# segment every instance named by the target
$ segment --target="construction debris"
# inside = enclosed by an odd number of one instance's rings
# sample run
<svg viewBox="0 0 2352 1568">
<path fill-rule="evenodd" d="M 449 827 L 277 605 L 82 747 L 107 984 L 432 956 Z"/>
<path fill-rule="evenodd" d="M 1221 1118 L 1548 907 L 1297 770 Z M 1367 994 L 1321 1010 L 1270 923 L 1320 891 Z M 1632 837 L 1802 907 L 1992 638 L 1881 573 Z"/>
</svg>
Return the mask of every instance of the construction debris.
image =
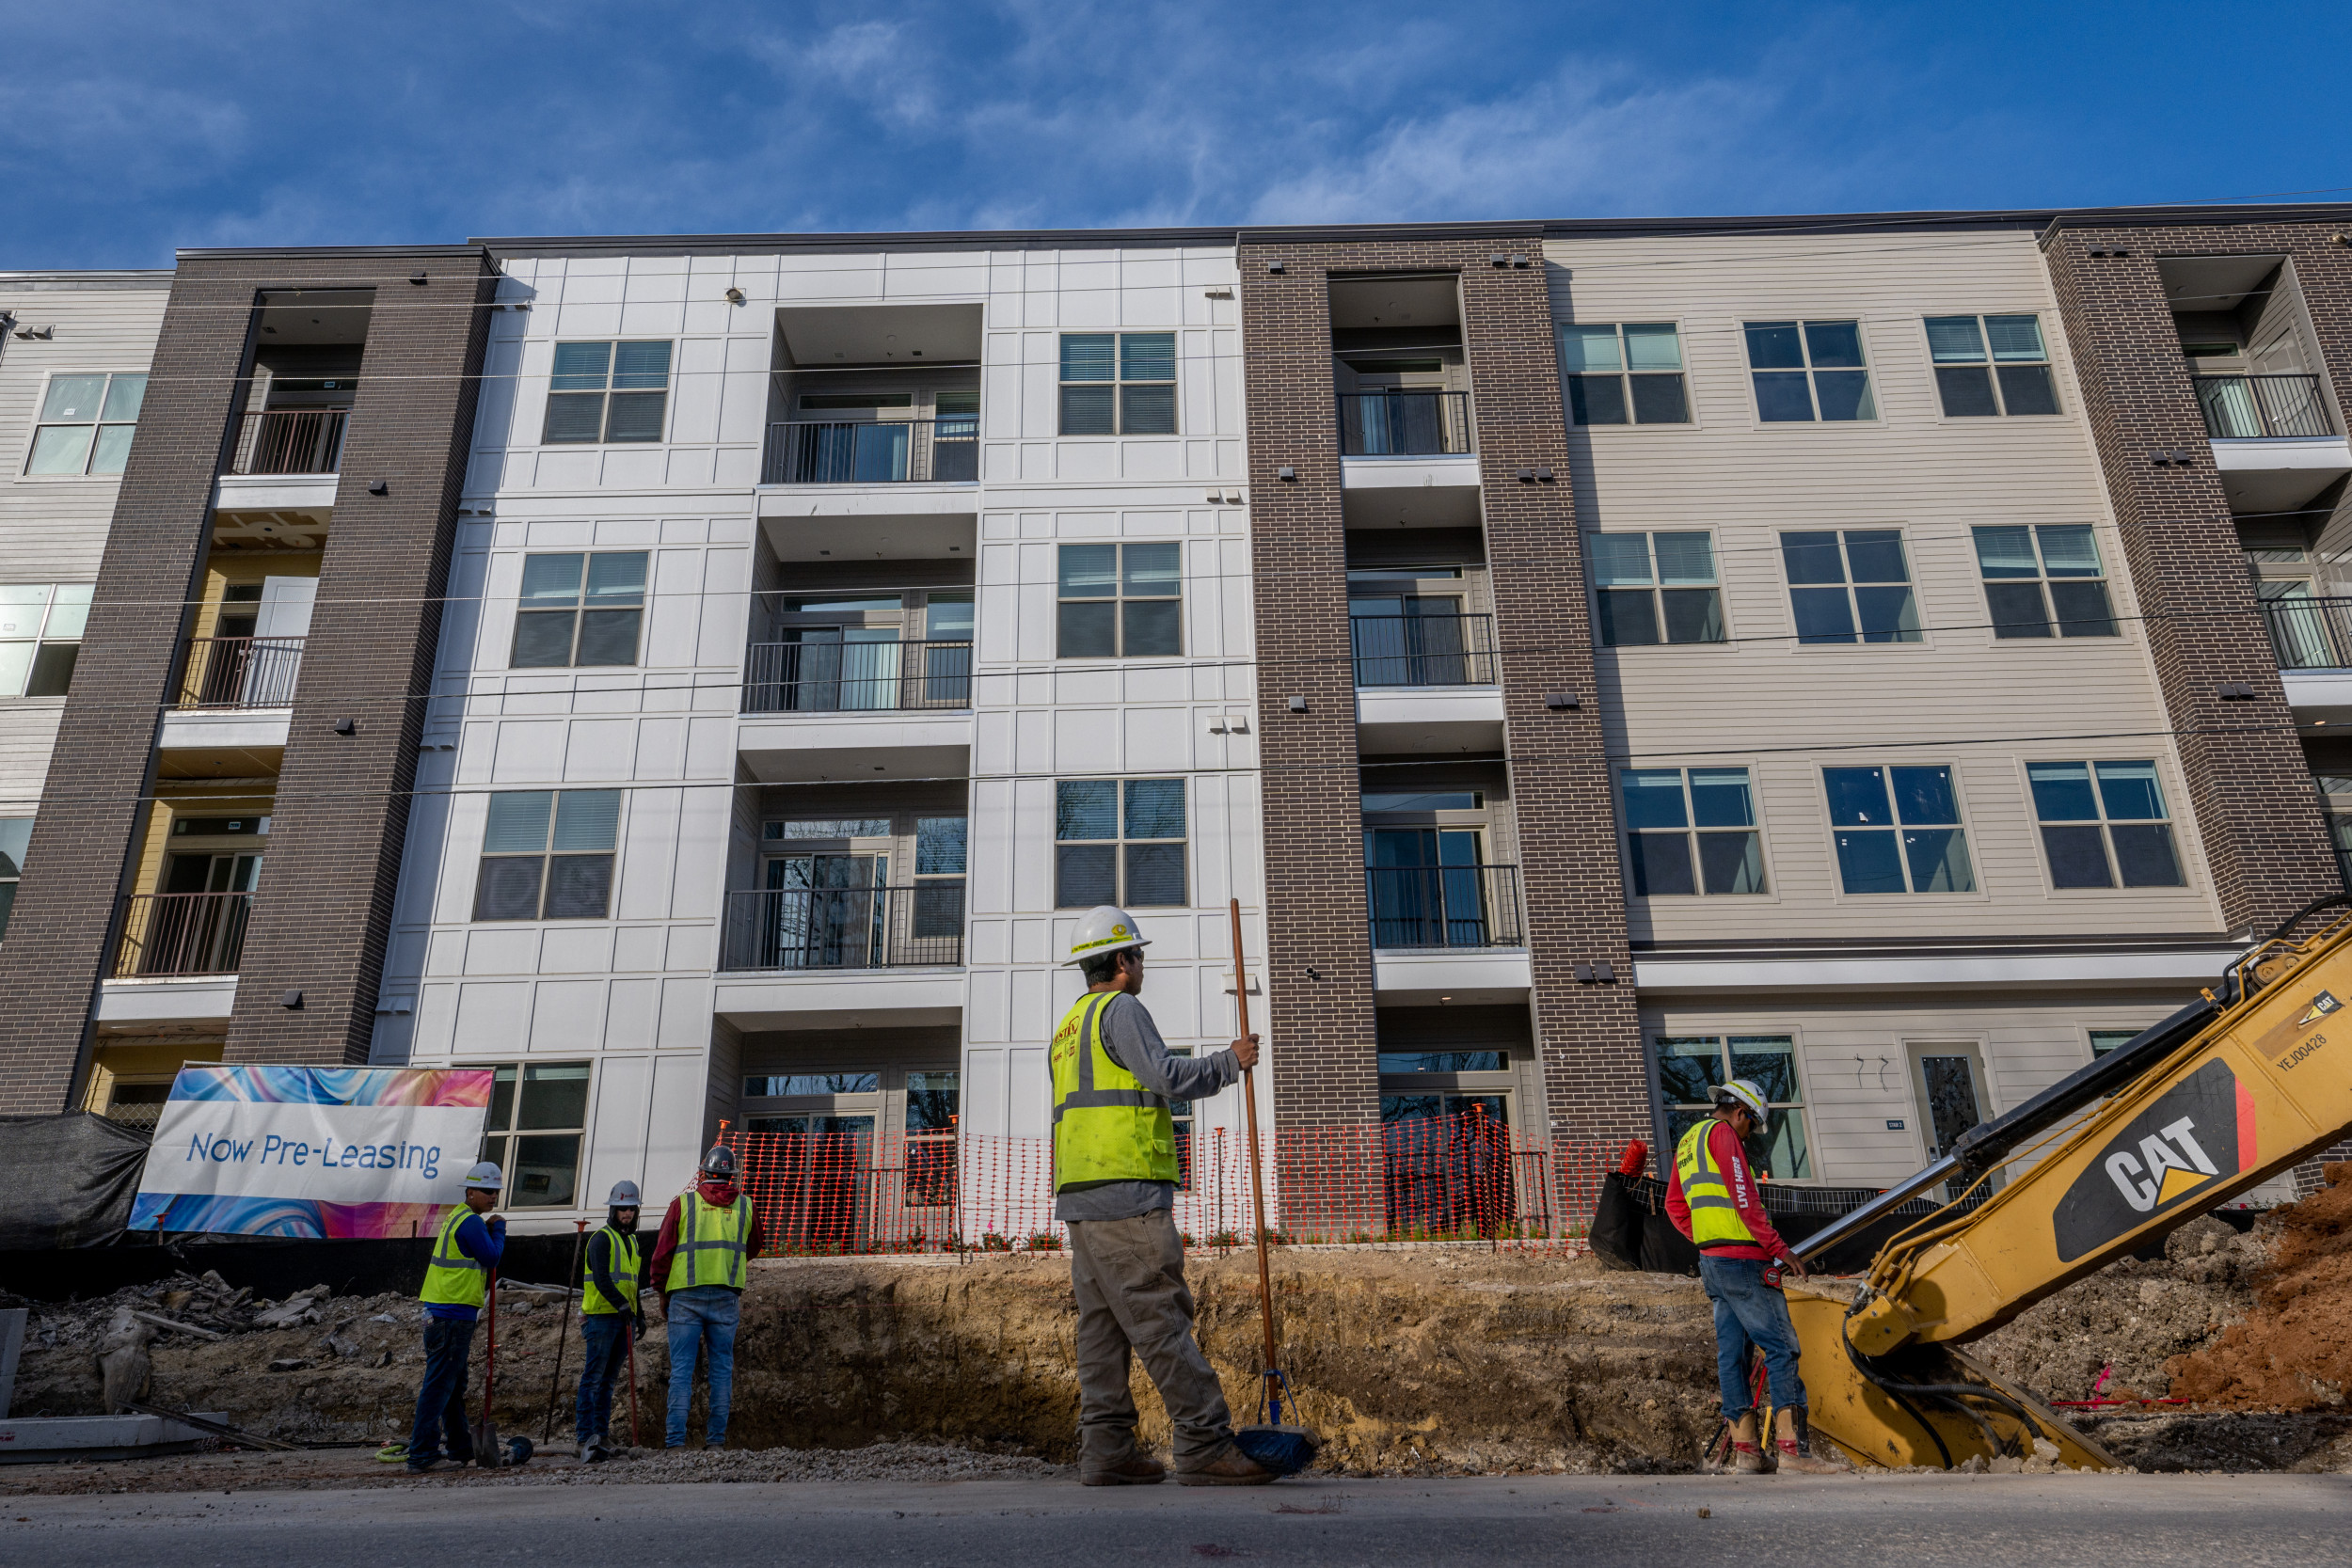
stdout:
<svg viewBox="0 0 2352 1568">
<path fill-rule="evenodd" d="M 2204 1402 L 2239 1408 L 2290 1411 L 2342 1411 L 2352 1381 L 2352 1163 L 2336 1163 L 2323 1167 L 2326 1186 L 2298 1204 L 2272 1212 L 2264 1224 L 2265 1262 L 2249 1278 L 2252 1300 L 2241 1322 L 2169 1365 L 2174 1393 Z"/>
</svg>

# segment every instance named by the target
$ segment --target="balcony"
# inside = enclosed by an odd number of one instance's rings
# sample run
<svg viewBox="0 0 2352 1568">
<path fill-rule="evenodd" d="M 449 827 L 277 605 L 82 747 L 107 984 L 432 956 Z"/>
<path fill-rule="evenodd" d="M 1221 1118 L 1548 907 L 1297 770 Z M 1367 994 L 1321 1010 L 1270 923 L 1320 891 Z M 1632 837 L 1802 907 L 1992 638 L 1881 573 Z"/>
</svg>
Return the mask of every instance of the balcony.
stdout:
<svg viewBox="0 0 2352 1568">
<path fill-rule="evenodd" d="M 1374 948 L 1395 951 L 1522 947 L 1525 942 L 1516 865 L 1462 865 L 1366 868 Z"/>
<path fill-rule="evenodd" d="M 124 898 L 123 934 L 109 978 L 118 979 L 234 974 L 238 968 L 253 896 L 251 892 L 196 893 L 131 895 Z"/>
<path fill-rule="evenodd" d="M 2328 436 L 2335 434 L 2316 376 L 2309 374 L 2265 374 L 2258 375 L 2195 375 L 2192 379 L 2210 438 L 2241 439 Z"/>
<path fill-rule="evenodd" d="M 349 409 L 275 409 L 245 414 L 228 471 L 236 475 L 321 475 L 338 473 Z"/>
<path fill-rule="evenodd" d="M 720 968 L 724 973 L 862 971 L 960 966 L 962 962 L 964 883 L 946 880 L 911 886 L 825 889 L 729 891 Z"/>
<path fill-rule="evenodd" d="M 305 638 L 216 637 L 190 639 L 178 706 L 182 709 L 221 711 L 283 707 L 292 705 Z"/>
<path fill-rule="evenodd" d="M 2191 378 L 2210 439 L 2216 468 L 2233 511 L 2239 514 L 2280 513 L 2300 508 L 2344 474 L 2352 473 L 2352 443 L 2338 434 L 2318 376 L 2299 374 L 2200 375 Z"/>
<path fill-rule="evenodd" d="M 962 415 L 934 420 L 878 421 L 793 421 L 770 424 L 761 483 L 770 485 L 973 483 L 978 479 L 978 416 Z"/>
<path fill-rule="evenodd" d="M 1356 686 L 1359 688 L 1444 688 L 1496 685 L 1492 617 L 1486 614 L 1413 614 L 1402 615 L 1356 615 L 1350 620 Z"/>
<path fill-rule="evenodd" d="M 1400 389 L 1339 395 L 1338 400 L 1342 457 L 1426 457 L 1468 454 L 1473 451 L 1470 393 L 1455 391 Z"/>
<path fill-rule="evenodd" d="M 748 649 L 741 711 L 745 714 L 842 713 L 968 709 L 971 705 L 972 642 L 968 640 L 840 641 L 755 643 Z"/>
</svg>

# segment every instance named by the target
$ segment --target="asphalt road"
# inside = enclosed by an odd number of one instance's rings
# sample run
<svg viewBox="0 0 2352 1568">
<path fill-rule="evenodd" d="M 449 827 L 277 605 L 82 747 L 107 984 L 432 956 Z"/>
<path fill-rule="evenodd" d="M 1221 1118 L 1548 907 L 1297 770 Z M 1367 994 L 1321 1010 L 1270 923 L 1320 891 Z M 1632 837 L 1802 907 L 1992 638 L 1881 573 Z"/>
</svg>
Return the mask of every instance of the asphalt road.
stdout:
<svg viewBox="0 0 2352 1568">
<path fill-rule="evenodd" d="M 171 1562 L 177 1568 L 285 1561 L 433 1568 L 477 1561 L 670 1563 L 952 1564 L 959 1568 L 1185 1564 L 1235 1557 L 1307 1566 L 1434 1562 L 1619 1564 L 1875 1565 L 2241 1564 L 2352 1563 L 2352 1476 L 2208 1477 L 1572 1478 L 1294 1482 L 1268 1489 L 1083 1489 L 1067 1481 L 930 1483 L 473 1486 L 195 1495 L 19 1496 L 0 1506 L 0 1560 L 63 1568 Z"/>
</svg>

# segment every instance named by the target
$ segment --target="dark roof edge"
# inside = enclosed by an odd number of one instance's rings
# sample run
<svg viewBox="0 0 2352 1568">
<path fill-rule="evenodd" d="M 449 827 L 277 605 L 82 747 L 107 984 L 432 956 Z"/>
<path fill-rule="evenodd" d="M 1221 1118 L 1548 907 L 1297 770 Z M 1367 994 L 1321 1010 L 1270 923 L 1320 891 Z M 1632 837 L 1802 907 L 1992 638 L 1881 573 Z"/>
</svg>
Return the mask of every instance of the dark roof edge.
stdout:
<svg viewBox="0 0 2352 1568">
<path fill-rule="evenodd" d="M 177 261 L 261 259 L 314 260 L 329 259 L 453 258 L 477 259 L 488 254 L 486 246 L 478 242 L 395 245 L 263 246 L 208 248 L 183 248 L 174 252 Z"/>
</svg>

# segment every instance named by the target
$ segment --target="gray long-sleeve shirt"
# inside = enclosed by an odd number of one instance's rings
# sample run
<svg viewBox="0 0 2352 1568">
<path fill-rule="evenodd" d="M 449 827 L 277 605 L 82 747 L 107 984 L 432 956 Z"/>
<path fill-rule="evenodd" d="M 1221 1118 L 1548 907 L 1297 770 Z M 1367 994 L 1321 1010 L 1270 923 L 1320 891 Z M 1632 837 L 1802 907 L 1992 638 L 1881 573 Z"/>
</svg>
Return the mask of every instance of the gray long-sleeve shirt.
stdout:
<svg viewBox="0 0 2352 1568">
<path fill-rule="evenodd" d="M 1240 1080 L 1241 1069 L 1230 1049 L 1197 1058 L 1172 1055 L 1146 1007 L 1134 996 L 1120 992 L 1103 1008 L 1098 1021 L 1104 1049 L 1118 1064 L 1135 1076 L 1146 1090 L 1173 1101 L 1205 1098 Z M 1057 1194 L 1056 1217 L 1065 1222 L 1127 1219 L 1172 1206 L 1174 1184 L 1161 1181 L 1122 1180 L 1080 1185 Z"/>
</svg>

